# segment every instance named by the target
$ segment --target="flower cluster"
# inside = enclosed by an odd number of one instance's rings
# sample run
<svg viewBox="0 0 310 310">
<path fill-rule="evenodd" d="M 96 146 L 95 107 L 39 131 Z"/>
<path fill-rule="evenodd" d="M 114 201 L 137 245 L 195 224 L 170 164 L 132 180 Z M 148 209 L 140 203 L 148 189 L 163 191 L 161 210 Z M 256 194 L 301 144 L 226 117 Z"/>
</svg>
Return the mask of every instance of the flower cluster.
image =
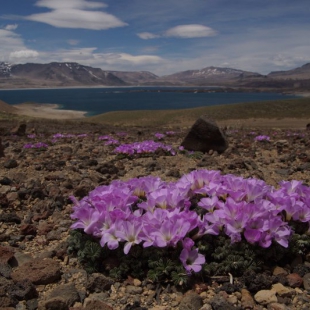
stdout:
<svg viewBox="0 0 310 310">
<path fill-rule="evenodd" d="M 76 134 L 78 135 L 72 134 L 67 134 L 57 133 L 52 136 L 52 143 L 56 143 L 58 140 L 63 139 L 81 138 L 89 137 L 88 136 L 88 134 Z"/>
<path fill-rule="evenodd" d="M 113 137 L 109 135 L 105 135 L 103 136 L 99 136 L 99 138 L 98 139 L 102 141 L 105 141 L 104 145 L 118 145 L 119 143 L 119 141 L 118 140 L 113 138 Z"/>
<path fill-rule="evenodd" d="M 175 135 L 175 132 L 174 131 L 168 131 L 165 133 L 167 136 L 171 136 Z"/>
<path fill-rule="evenodd" d="M 111 250 L 118 248 L 120 244 L 124 244 L 124 253 L 128 254 L 132 246 L 139 243 L 144 247 L 176 247 L 181 245 L 182 250 L 179 258 L 188 273 L 200 271 L 205 261 L 204 257 L 195 246 L 195 241 L 200 239 L 205 235 L 214 235 L 225 234 L 230 238 L 232 243 L 244 240 L 252 244 L 267 248 L 275 241 L 283 247 L 287 247 L 293 231 L 290 225 L 293 221 L 309 224 L 310 220 L 310 188 L 297 181 L 281 181 L 279 190 L 267 185 L 264 181 L 251 178 L 247 179 L 231 175 L 222 175 L 219 171 L 197 170 L 181 177 L 177 182 L 164 182 L 160 178 L 150 176 L 132 179 L 125 181 L 116 180 L 107 186 L 101 186 L 90 192 L 88 196 L 78 201 L 73 197 L 74 205 L 71 217 L 77 221 L 70 228 L 77 229 L 83 229 L 86 234 L 90 234 L 100 239 L 100 243 L 102 247 L 106 246 Z"/>
<path fill-rule="evenodd" d="M 27 136 L 28 138 L 32 139 L 36 138 L 36 134 L 28 134 Z"/>
<path fill-rule="evenodd" d="M 256 141 L 270 141 L 270 137 L 266 135 L 260 135 L 258 136 L 257 136 L 253 139 Z"/>
<path fill-rule="evenodd" d="M 139 154 L 145 154 L 154 153 L 159 150 L 162 150 L 172 155 L 176 154 L 172 147 L 159 142 L 156 142 L 152 140 L 146 140 L 146 141 L 130 143 L 131 144 L 123 144 L 115 148 L 114 152 L 118 154 L 130 155 Z"/>
<path fill-rule="evenodd" d="M 162 140 L 165 136 L 165 134 L 159 133 L 155 133 L 154 135 L 158 140 Z"/>
<path fill-rule="evenodd" d="M 23 148 L 27 149 L 32 148 L 37 148 L 39 149 L 44 148 L 48 148 L 48 144 L 41 142 L 37 142 L 39 143 L 33 143 L 35 144 L 29 143 L 24 145 Z"/>
</svg>

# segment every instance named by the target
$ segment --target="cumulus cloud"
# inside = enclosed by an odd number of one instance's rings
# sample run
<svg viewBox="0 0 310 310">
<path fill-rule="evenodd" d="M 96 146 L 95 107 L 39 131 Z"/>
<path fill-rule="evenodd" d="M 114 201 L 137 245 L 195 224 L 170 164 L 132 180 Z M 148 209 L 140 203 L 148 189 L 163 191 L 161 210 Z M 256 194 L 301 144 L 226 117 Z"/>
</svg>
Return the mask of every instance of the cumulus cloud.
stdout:
<svg viewBox="0 0 310 310">
<path fill-rule="evenodd" d="M 36 3 L 37 6 L 47 8 L 51 10 L 49 12 L 33 14 L 25 17 L 25 19 L 44 23 L 60 28 L 79 28 L 95 30 L 101 30 L 125 26 L 128 25 L 116 17 L 105 12 L 93 10 L 105 7 L 107 6 L 103 3 L 80 0 L 72 0 L 68 1 L 60 0 L 41 0 Z"/>
<path fill-rule="evenodd" d="M 150 39 L 161 37 L 159 35 L 153 34 L 149 32 L 142 32 L 137 34 L 140 38 L 145 40 Z"/>
<path fill-rule="evenodd" d="M 4 29 L 11 31 L 17 29 L 18 28 L 18 24 L 9 24 L 11 25 L 7 25 Z"/>
<path fill-rule="evenodd" d="M 218 33 L 217 32 L 211 28 L 203 25 L 195 24 L 191 24 L 187 25 L 180 25 L 169 29 L 165 32 L 165 36 L 169 37 L 190 38 L 205 37 L 214 36 Z"/>
<path fill-rule="evenodd" d="M 26 48 L 23 41 L 18 34 L 17 34 L 12 31 L 5 29 L 0 29 L 0 44 L 1 48 L 0 53 L 0 61 L 8 61 L 10 53 L 14 51 L 26 49 Z"/>
<path fill-rule="evenodd" d="M 27 50 L 21 50 L 15 51 L 10 53 L 9 58 L 12 60 L 20 59 L 24 59 L 35 58 L 39 56 L 39 54 L 38 52 L 34 50 L 30 50 L 26 49 Z"/>
</svg>

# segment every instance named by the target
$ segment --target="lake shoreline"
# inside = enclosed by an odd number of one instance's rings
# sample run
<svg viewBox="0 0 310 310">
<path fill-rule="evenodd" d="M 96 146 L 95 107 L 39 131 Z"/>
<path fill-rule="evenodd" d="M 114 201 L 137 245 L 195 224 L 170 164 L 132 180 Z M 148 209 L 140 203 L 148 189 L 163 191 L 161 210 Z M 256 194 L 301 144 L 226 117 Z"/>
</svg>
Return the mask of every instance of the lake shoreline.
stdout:
<svg viewBox="0 0 310 310">
<path fill-rule="evenodd" d="M 76 119 L 85 118 L 87 113 L 86 111 L 82 111 L 70 110 L 60 109 L 60 105 L 56 104 L 49 104 L 29 103 L 22 103 L 24 104 L 11 105 L 18 110 L 14 114 L 27 116 L 43 118 L 48 119 L 56 119 L 60 120 L 69 119 Z"/>
</svg>

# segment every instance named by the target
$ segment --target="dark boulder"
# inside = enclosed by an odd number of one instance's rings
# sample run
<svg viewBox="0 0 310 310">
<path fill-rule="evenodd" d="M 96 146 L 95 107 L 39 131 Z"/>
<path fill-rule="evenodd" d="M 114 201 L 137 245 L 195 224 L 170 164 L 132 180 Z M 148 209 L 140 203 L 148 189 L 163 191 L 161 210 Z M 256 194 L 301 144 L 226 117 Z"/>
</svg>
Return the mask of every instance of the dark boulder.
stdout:
<svg viewBox="0 0 310 310">
<path fill-rule="evenodd" d="M 216 151 L 219 153 L 223 153 L 228 147 L 228 143 L 223 133 L 220 129 L 215 122 L 207 118 L 207 116 L 201 116 L 194 124 L 183 141 L 181 145 L 187 150 L 192 151 L 197 151 L 205 153 L 211 150 Z"/>
</svg>

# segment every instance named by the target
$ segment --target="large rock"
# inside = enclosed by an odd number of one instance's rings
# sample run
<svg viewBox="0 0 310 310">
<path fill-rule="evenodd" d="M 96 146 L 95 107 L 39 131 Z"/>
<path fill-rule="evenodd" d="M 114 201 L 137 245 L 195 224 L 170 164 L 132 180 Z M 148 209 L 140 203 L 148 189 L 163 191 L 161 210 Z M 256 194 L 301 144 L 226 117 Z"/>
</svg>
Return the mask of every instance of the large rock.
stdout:
<svg viewBox="0 0 310 310">
<path fill-rule="evenodd" d="M 215 122 L 207 118 L 207 116 L 201 116 L 194 124 L 183 141 L 181 145 L 187 150 L 192 151 L 209 152 L 210 150 L 217 151 L 218 153 L 222 153 L 228 148 L 228 143 L 223 133 L 220 129 Z"/>
</svg>

